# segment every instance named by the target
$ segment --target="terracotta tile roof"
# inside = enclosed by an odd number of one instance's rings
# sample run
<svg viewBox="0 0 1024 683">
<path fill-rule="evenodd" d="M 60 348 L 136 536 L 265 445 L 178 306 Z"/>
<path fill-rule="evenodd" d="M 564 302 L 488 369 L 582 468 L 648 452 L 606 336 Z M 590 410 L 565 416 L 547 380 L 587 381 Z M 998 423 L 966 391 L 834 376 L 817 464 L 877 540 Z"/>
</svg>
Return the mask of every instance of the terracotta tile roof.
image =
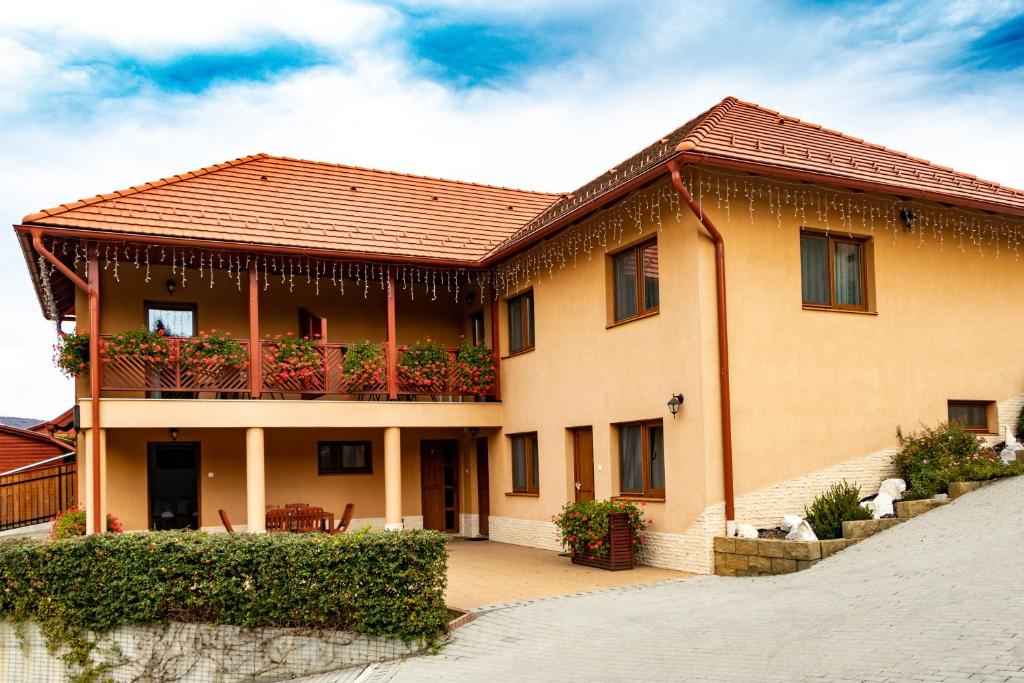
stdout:
<svg viewBox="0 0 1024 683">
<path fill-rule="evenodd" d="M 557 195 L 258 154 L 24 216 L 23 223 L 110 232 L 334 250 L 380 255 L 476 261 L 561 195 Z"/>
<path fill-rule="evenodd" d="M 1024 192 L 942 166 L 747 102 L 729 96 L 716 105 L 552 205 L 493 250 L 492 254 L 502 254 L 520 247 L 523 241 L 556 227 L 566 217 L 574 217 L 600 204 L 601 200 L 673 158 L 773 175 L 790 175 L 836 185 L 887 192 L 901 196 L 923 197 L 992 211 L 1024 215 Z"/>
</svg>

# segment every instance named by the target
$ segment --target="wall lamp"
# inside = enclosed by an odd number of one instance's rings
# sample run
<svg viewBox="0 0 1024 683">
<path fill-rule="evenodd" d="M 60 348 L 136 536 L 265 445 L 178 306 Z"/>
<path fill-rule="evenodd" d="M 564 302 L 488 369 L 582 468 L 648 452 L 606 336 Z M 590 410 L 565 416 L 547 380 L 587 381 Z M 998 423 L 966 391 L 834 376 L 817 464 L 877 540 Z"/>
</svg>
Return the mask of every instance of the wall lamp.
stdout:
<svg viewBox="0 0 1024 683">
<path fill-rule="evenodd" d="M 179 434 L 179 429 L 176 427 L 171 427 L 169 431 L 172 441 L 177 441 Z"/>
<path fill-rule="evenodd" d="M 668 407 L 674 419 L 684 401 L 684 396 L 680 393 L 678 394 L 673 394 L 667 403 Z"/>
<path fill-rule="evenodd" d="M 472 427 L 467 429 L 468 433 L 471 438 L 475 439 L 478 433 L 479 433 L 479 429 L 475 427 Z"/>
<path fill-rule="evenodd" d="M 169 295 L 173 295 L 176 288 L 176 284 L 175 279 L 171 278 L 166 281 L 165 285 Z"/>
</svg>

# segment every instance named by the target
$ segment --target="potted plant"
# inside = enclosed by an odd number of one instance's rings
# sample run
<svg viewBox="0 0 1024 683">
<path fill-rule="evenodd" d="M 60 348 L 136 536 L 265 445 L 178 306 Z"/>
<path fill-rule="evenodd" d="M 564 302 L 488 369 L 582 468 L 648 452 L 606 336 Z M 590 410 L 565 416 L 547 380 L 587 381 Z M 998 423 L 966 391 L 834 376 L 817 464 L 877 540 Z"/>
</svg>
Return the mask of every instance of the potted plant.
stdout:
<svg viewBox="0 0 1024 683">
<path fill-rule="evenodd" d="M 74 332 L 69 334 L 62 335 L 54 348 L 54 364 L 62 373 L 69 377 L 74 377 L 84 372 L 88 364 L 89 352 L 89 334 Z"/>
<path fill-rule="evenodd" d="M 285 335 L 275 335 L 266 350 L 267 370 L 265 377 L 269 388 L 275 388 L 285 390 L 322 390 L 324 365 L 318 340 L 307 337 L 299 337 L 289 332 Z M 269 333 L 266 338 L 271 339 Z"/>
<path fill-rule="evenodd" d="M 347 348 L 342 365 L 342 373 L 348 388 L 354 393 L 377 391 L 384 389 L 386 373 L 386 355 L 382 345 L 365 340 Z"/>
<path fill-rule="evenodd" d="M 182 363 L 186 371 L 207 380 L 215 380 L 227 371 L 236 372 L 249 366 L 249 358 L 246 349 L 237 341 L 224 332 L 214 328 L 208 333 L 201 330 L 198 337 L 181 340 L 181 355 Z"/>
<path fill-rule="evenodd" d="M 453 370 L 453 390 L 458 393 L 476 396 L 488 396 L 494 393 L 496 377 L 492 350 L 483 344 L 477 345 L 472 344 L 463 338 L 458 349 Z"/>
<path fill-rule="evenodd" d="M 176 361 L 176 356 L 174 346 L 163 329 L 153 332 L 145 328 L 115 333 L 103 345 L 100 351 L 105 363 L 120 360 L 134 360 L 154 368 L 162 368 Z"/>
<path fill-rule="evenodd" d="M 586 565 L 614 571 L 634 568 L 634 560 L 643 546 L 645 525 L 650 524 L 650 520 L 645 521 L 642 509 L 634 502 L 618 499 L 608 500 L 571 502 L 566 504 L 558 515 L 553 516 L 552 520 L 559 530 L 563 547 L 570 553 L 573 563 Z"/>
<path fill-rule="evenodd" d="M 449 358 L 446 350 L 428 338 L 426 342 L 417 342 L 402 350 L 399 356 L 397 369 L 399 381 L 402 387 L 412 391 L 435 393 L 441 392 L 445 388 L 449 367 Z"/>
</svg>

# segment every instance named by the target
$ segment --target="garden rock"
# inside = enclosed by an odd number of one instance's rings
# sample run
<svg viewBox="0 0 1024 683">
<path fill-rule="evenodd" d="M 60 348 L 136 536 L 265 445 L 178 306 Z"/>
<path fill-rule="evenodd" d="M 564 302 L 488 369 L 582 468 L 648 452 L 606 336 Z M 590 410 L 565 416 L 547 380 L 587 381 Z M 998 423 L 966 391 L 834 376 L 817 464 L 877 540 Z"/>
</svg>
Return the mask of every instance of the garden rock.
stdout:
<svg viewBox="0 0 1024 683">
<path fill-rule="evenodd" d="M 737 538 L 755 539 L 759 537 L 758 531 L 755 527 L 748 523 L 740 523 L 737 527 Z"/>
<path fill-rule="evenodd" d="M 887 493 L 890 497 L 890 502 L 900 500 L 902 497 L 902 493 L 906 491 L 907 487 L 906 483 L 903 479 L 895 478 L 883 480 L 879 488 L 879 493 Z"/>
<path fill-rule="evenodd" d="M 803 519 L 799 519 L 799 522 L 791 526 L 790 530 L 786 537 L 787 540 L 806 541 L 818 541 L 817 536 L 808 522 Z"/>
<path fill-rule="evenodd" d="M 874 519 L 879 519 L 886 516 L 890 516 L 894 514 L 893 499 L 888 493 L 880 492 L 875 498 L 866 505 L 872 513 Z"/>
<path fill-rule="evenodd" d="M 1016 461 L 1017 455 L 1017 451 L 1016 451 L 1008 446 L 1000 452 L 1000 459 L 1004 464 L 1008 464 Z"/>
</svg>

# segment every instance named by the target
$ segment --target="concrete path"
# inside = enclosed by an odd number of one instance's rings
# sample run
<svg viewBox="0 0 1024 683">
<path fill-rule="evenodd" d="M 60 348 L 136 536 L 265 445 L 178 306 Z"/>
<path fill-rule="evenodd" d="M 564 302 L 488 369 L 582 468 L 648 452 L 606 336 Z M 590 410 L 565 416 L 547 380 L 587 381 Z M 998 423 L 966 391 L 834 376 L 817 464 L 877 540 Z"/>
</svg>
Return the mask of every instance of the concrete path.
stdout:
<svg viewBox="0 0 1024 683">
<path fill-rule="evenodd" d="M 747 681 L 1024 681 L 1024 476 L 994 484 L 865 541 L 802 573 L 762 578 L 708 577 L 549 599 L 489 611 L 456 632 L 454 641 L 435 656 L 420 657 L 320 679 L 325 683 L 344 680 L 380 681 L 633 680 Z"/>
</svg>

